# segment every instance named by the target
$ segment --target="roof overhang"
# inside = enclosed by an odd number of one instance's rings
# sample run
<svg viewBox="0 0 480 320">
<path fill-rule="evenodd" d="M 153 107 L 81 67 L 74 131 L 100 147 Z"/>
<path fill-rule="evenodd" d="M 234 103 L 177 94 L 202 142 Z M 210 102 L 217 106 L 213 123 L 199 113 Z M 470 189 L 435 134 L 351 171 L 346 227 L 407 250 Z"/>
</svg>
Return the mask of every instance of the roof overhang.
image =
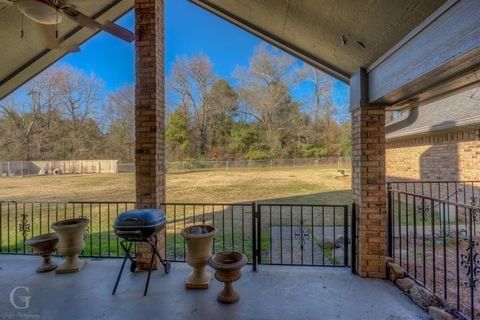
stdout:
<svg viewBox="0 0 480 320">
<path fill-rule="evenodd" d="M 477 86 L 463 92 L 430 102 L 420 106 L 411 108 L 400 117 L 390 122 L 386 126 L 386 137 L 387 141 L 391 141 L 408 138 L 425 136 L 440 132 L 456 130 L 475 129 L 480 129 L 480 86 Z"/>
</svg>

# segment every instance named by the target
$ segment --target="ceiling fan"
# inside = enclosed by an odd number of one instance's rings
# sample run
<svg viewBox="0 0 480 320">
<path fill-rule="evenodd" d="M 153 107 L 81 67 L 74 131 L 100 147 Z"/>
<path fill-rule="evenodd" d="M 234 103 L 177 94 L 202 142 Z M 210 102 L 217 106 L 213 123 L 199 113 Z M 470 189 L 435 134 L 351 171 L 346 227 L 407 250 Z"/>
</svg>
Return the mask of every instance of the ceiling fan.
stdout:
<svg viewBox="0 0 480 320">
<path fill-rule="evenodd" d="M 2 0 L 5 2 L 15 5 L 22 14 L 32 20 L 42 25 L 41 29 L 45 36 L 48 47 L 51 48 L 61 47 L 61 44 L 58 40 L 58 34 L 55 27 L 62 21 L 63 16 L 76 22 L 80 25 L 95 30 L 101 30 L 107 32 L 116 37 L 128 42 L 132 42 L 136 36 L 130 31 L 110 21 L 104 23 L 100 23 L 76 9 L 74 5 L 70 5 L 67 0 Z M 69 47 L 63 47 L 69 51 L 79 51 L 78 45 L 74 45 Z"/>
</svg>

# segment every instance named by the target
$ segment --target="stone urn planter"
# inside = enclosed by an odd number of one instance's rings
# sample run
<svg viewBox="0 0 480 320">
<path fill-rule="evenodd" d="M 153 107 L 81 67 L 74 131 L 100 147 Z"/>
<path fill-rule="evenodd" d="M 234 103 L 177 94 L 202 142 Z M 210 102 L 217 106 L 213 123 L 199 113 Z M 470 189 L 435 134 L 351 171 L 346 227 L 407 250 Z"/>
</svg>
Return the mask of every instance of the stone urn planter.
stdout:
<svg viewBox="0 0 480 320">
<path fill-rule="evenodd" d="M 59 238 L 59 244 L 58 251 L 65 259 L 63 264 L 56 269 L 56 274 L 79 272 L 85 265 L 87 261 L 79 259 L 79 255 L 85 246 L 84 237 L 84 233 L 90 221 L 88 218 L 76 218 L 56 222 L 51 226 L 56 232 Z"/>
<path fill-rule="evenodd" d="M 217 300 L 222 303 L 231 304 L 237 302 L 241 296 L 238 293 L 233 287 L 232 283 L 241 278 L 241 268 L 247 263 L 248 259 L 244 254 L 237 252 L 219 252 L 211 257 L 208 263 L 215 271 L 215 278 L 219 281 L 224 283 L 224 288 L 217 296 Z"/>
<path fill-rule="evenodd" d="M 34 255 L 35 254 L 43 257 L 43 264 L 36 269 L 36 272 L 40 273 L 44 272 L 48 272 L 56 269 L 57 265 L 52 261 L 51 255 L 57 248 L 59 240 L 56 233 L 49 233 L 37 236 L 30 239 L 25 242 L 28 245 L 32 247 Z"/>
<path fill-rule="evenodd" d="M 188 248 L 187 258 L 187 262 L 193 269 L 192 273 L 189 276 L 185 283 L 185 287 L 188 289 L 208 289 L 212 278 L 213 277 L 204 270 L 212 254 L 211 249 L 214 235 L 219 231 L 215 227 L 208 225 L 197 225 L 184 228 L 181 232 L 181 234 L 186 240 Z"/>
</svg>

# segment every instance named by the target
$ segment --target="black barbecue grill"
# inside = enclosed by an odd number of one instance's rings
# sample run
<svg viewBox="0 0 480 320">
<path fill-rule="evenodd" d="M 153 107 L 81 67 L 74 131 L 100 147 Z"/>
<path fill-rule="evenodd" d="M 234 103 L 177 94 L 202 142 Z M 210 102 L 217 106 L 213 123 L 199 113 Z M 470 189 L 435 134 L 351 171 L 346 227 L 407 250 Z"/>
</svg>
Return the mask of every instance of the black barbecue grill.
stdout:
<svg viewBox="0 0 480 320">
<path fill-rule="evenodd" d="M 123 239 L 120 243 L 125 252 L 125 256 L 114 287 L 112 294 L 115 294 L 118 285 L 125 266 L 126 260 L 130 258 L 131 262 L 130 272 L 136 271 L 137 262 L 136 258 L 130 252 L 133 242 L 142 242 L 150 244 L 152 248 L 152 254 L 149 271 L 145 288 L 144 295 L 147 294 L 154 256 L 157 255 L 163 266 L 166 274 L 170 271 L 170 263 L 162 258 L 156 245 L 157 241 L 156 234 L 164 229 L 166 224 L 166 219 L 163 211 L 156 209 L 137 209 L 120 213 L 115 220 L 114 227 L 115 234 L 119 237 Z"/>
</svg>

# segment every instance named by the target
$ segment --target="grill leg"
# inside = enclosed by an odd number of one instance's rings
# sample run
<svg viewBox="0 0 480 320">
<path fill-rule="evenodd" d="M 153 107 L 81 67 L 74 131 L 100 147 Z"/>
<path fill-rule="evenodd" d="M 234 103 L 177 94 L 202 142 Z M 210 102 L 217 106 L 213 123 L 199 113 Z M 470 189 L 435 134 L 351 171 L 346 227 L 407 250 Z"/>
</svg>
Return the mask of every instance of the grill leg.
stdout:
<svg viewBox="0 0 480 320">
<path fill-rule="evenodd" d="M 152 255 L 150 263 L 149 270 L 147 278 L 146 286 L 145 287 L 144 296 L 148 295 L 147 294 L 150 278 L 153 265 L 154 258 L 156 253 L 156 248 L 149 240 L 149 242 L 154 250 L 152 250 Z"/>
<path fill-rule="evenodd" d="M 169 273 L 170 267 L 170 263 L 166 260 L 163 259 L 160 254 L 155 244 L 150 241 L 149 242 L 153 249 L 155 254 L 157 255 L 164 268 L 165 272 L 165 273 Z M 157 237 L 158 236 L 154 235 L 155 241 L 156 244 L 157 242 Z"/>
<path fill-rule="evenodd" d="M 130 255 L 130 251 L 132 244 L 133 243 L 129 243 L 128 249 L 124 244 L 124 242 L 121 242 L 121 245 L 126 253 L 122 263 L 122 265 L 118 275 L 116 281 L 114 288 L 112 292 L 112 295 L 115 295 L 116 290 L 118 286 L 120 279 L 124 269 L 125 265 L 127 259 L 131 259 Z"/>
</svg>

